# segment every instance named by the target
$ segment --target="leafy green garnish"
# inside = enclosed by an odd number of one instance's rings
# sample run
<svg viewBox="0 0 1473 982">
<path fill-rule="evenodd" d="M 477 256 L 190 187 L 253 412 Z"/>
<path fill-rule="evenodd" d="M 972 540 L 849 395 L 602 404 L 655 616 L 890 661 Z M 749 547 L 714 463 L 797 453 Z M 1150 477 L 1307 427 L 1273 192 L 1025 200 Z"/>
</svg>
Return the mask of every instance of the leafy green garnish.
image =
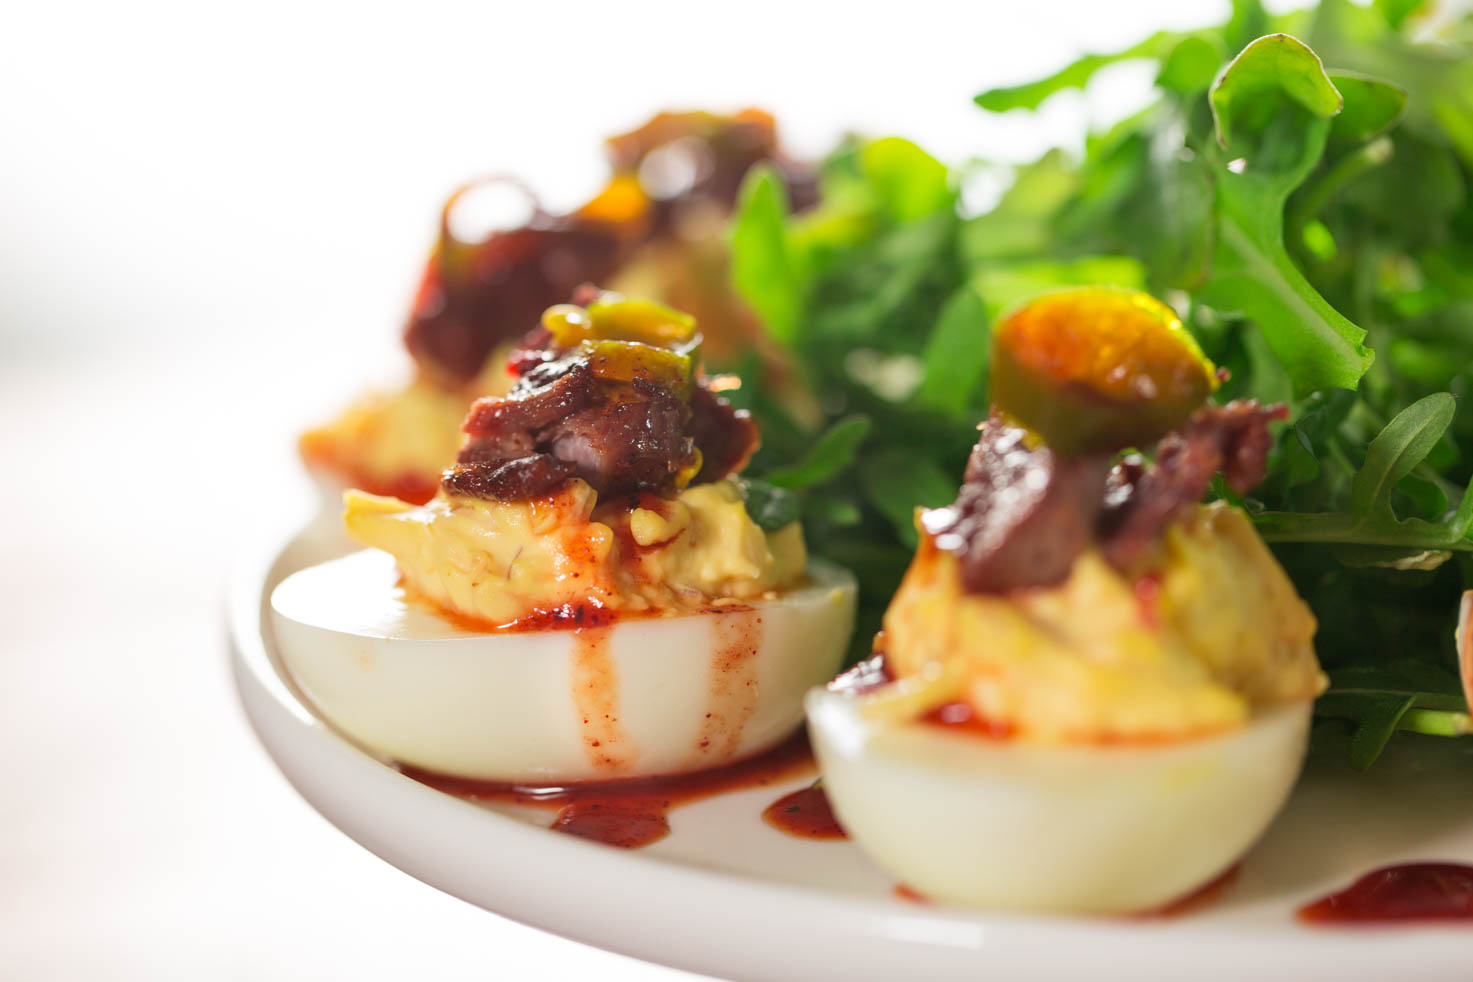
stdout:
<svg viewBox="0 0 1473 982">
<path fill-rule="evenodd" d="M 1210 274 L 1199 295 L 1206 304 L 1242 314 L 1256 322 L 1301 395 L 1330 386 L 1354 388 L 1374 357 L 1361 343 L 1366 333 L 1333 308 L 1292 262 L 1283 241 L 1284 204 L 1322 156 L 1329 131 L 1329 119 L 1341 110 L 1342 100 L 1314 53 L 1291 35 L 1271 35 L 1255 41 L 1226 68 L 1213 85 L 1210 99 L 1220 152 L 1216 172 L 1216 247 Z"/>
<path fill-rule="evenodd" d="M 776 531 L 799 519 L 801 512 L 800 499 L 793 492 L 760 480 L 749 480 L 744 483 L 746 498 L 746 510 L 753 521 L 764 530 Z"/>
<path fill-rule="evenodd" d="M 781 342 L 789 342 L 796 332 L 801 299 L 794 264 L 782 228 L 789 211 L 784 187 L 774 168 L 764 164 L 754 168 L 743 188 L 732 233 L 733 282 L 761 317 L 768 332 Z"/>
<path fill-rule="evenodd" d="M 978 292 L 969 285 L 964 285 L 946 302 L 922 354 L 922 376 L 915 393 L 916 402 L 952 415 L 964 415 L 968 408 L 984 401 L 979 390 L 985 383 L 988 364 L 990 323 L 986 308 Z"/>
<path fill-rule="evenodd" d="M 1448 393 L 1434 393 L 1409 406 L 1396 415 L 1368 445 L 1364 463 L 1352 481 L 1352 510 L 1356 515 L 1368 518 L 1393 518 L 1390 501 L 1393 488 L 1426 458 L 1451 423 L 1457 403 Z"/>
<path fill-rule="evenodd" d="M 798 491 L 825 483 L 853 464 L 858 447 L 870 430 L 870 420 L 863 416 L 852 416 L 837 421 L 822 433 L 805 455 L 790 466 L 768 471 L 764 476 L 765 482 L 775 487 Z"/>
<path fill-rule="evenodd" d="M 733 230 L 734 282 L 787 354 L 782 369 L 753 358 L 740 365 L 742 401 L 764 430 L 748 507 L 781 518 L 798 510 L 812 551 L 855 569 L 862 591 L 856 655 L 865 650 L 914 547 L 914 508 L 944 503 L 953 494 L 988 401 L 986 378 L 990 326 L 1004 310 L 1050 289 L 1092 283 L 1144 288 L 1172 302 L 1214 363 L 1231 370 L 1218 396 L 1287 403 L 1292 419 L 1277 426 L 1265 483 L 1241 501 L 1320 620 L 1316 648 L 1333 681 L 1318 709 L 1327 726 L 1353 726 L 1352 763 L 1368 767 L 1396 731 L 1456 735 L 1469 726 L 1459 689 L 1447 687 L 1457 597 L 1473 585 L 1473 43 L 1473 14 L 1427 40 L 1418 0 L 1324 0 L 1312 10 L 1269 16 L 1256 0 L 1235 0 L 1230 18 L 1216 29 L 1158 33 L 1118 51 L 1087 55 L 1040 80 L 986 91 L 975 100 L 987 112 L 1028 112 L 1062 90 L 1087 86 L 1100 69 L 1125 60 L 1154 61 L 1159 98 L 1153 105 L 1087 140 L 1078 160 L 1058 149 L 1019 169 L 994 208 L 974 217 L 959 214 L 956 190 L 962 179 L 913 143 L 895 138 L 847 141 L 825 164 L 818 208 L 795 216 L 775 172 L 756 171 L 743 189 Z"/>
</svg>

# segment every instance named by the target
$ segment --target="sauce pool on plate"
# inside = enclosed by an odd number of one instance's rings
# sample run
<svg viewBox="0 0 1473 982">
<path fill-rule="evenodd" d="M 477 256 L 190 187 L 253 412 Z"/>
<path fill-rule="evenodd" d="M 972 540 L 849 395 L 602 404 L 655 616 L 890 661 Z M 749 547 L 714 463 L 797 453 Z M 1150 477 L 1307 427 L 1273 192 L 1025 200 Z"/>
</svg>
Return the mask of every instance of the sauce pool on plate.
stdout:
<svg viewBox="0 0 1473 982">
<path fill-rule="evenodd" d="M 559 809 L 551 829 L 623 848 L 637 848 L 657 841 L 669 833 L 668 812 L 673 807 L 720 794 L 762 787 L 813 775 L 814 763 L 805 733 L 800 732 L 771 750 L 732 764 L 701 771 L 658 777 L 575 783 L 547 787 L 456 778 L 402 765 L 400 771 L 422 784 L 473 802 L 503 802 Z"/>
<path fill-rule="evenodd" d="M 764 811 L 762 817 L 766 823 L 790 835 L 801 838 L 820 840 L 847 839 L 847 834 L 834 815 L 828 799 L 820 783 L 815 784 L 788 794 L 777 800 Z"/>
<path fill-rule="evenodd" d="M 1331 894 L 1300 909 L 1298 916 L 1301 921 L 1319 924 L 1350 923 L 1381 923 L 1422 921 L 1473 920 L 1473 866 L 1449 863 L 1413 863 L 1384 867 L 1364 875 L 1347 888 Z"/>
</svg>

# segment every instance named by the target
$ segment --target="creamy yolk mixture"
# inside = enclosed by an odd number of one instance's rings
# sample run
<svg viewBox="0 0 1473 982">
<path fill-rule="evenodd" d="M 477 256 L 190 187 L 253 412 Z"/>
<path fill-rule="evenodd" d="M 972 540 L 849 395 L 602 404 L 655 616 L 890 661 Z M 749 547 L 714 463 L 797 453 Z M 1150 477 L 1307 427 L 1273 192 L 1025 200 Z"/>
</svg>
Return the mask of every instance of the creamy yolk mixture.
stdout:
<svg viewBox="0 0 1473 982">
<path fill-rule="evenodd" d="M 443 469 L 453 463 L 464 438 L 460 428 L 470 404 L 479 396 L 504 395 L 513 380 L 505 368 L 509 347 L 503 346 L 487 359 L 487 368 L 467 386 L 447 388 L 421 377 L 399 391 L 367 394 L 356 401 L 336 419 L 301 435 L 301 453 L 308 462 L 330 469 L 352 485 L 386 490 L 405 486 L 406 480 L 432 489 Z"/>
<path fill-rule="evenodd" d="M 396 558 L 407 588 L 442 609 L 494 627 L 545 611 L 592 602 L 615 612 L 687 612 L 727 600 L 756 600 L 801 579 L 807 557 L 799 524 L 766 533 L 749 518 L 739 486 L 730 480 L 690 487 L 671 499 L 648 495 L 615 497 L 604 503 L 587 483 L 574 478 L 550 496 L 526 501 L 497 501 L 443 493 L 419 508 L 398 500 L 351 491 L 345 495 L 347 533 L 360 544 L 385 550 Z"/>
<path fill-rule="evenodd" d="M 1107 564 L 1095 548 L 1082 553 L 1063 584 L 999 594 L 965 594 L 955 557 L 924 541 L 885 617 L 882 643 L 888 669 L 904 683 L 876 701 L 876 712 L 910 718 L 946 702 L 965 701 L 979 718 L 1020 738 L 1059 743 L 1187 737 L 1243 724 L 1256 709 L 1313 698 L 1326 686 L 1312 648 L 1316 620 L 1242 512 L 1223 503 L 1200 506 L 1167 529 L 1141 578 L 1129 579 Z"/>
</svg>

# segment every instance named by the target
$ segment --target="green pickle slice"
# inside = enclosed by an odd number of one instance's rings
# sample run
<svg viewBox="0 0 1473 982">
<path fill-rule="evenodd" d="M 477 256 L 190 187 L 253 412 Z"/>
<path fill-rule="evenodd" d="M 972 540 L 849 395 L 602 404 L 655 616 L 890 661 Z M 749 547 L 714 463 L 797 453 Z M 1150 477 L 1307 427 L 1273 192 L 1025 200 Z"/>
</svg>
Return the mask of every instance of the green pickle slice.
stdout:
<svg viewBox="0 0 1473 982">
<path fill-rule="evenodd" d="M 561 304 L 548 308 L 541 320 L 560 347 L 571 348 L 585 341 L 607 340 L 637 342 L 675 350 L 684 349 L 698 339 L 696 320 L 689 315 L 655 302 L 626 299 L 616 294 L 605 294 L 586 308 L 571 304 Z"/>
<path fill-rule="evenodd" d="M 608 340 L 584 341 L 582 347 L 594 376 L 612 381 L 631 382 L 637 379 L 654 383 L 671 390 L 683 400 L 689 397 L 694 375 L 693 359 L 688 355 L 636 341 Z"/>
<path fill-rule="evenodd" d="M 606 293 L 585 308 L 571 304 L 557 305 L 546 310 L 541 321 L 560 349 L 579 348 L 596 377 L 618 382 L 647 381 L 666 387 L 683 399 L 688 398 L 694 383 L 700 338 L 694 317 L 655 302 L 627 299 L 618 294 Z"/>
<path fill-rule="evenodd" d="M 1145 293 L 1108 287 L 1090 287 L 1047 294 L 1014 311 L 994 330 L 991 363 L 991 397 L 995 407 L 1040 435 L 1053 448 L 1064 453 L 1100 452 L 1150 444 L 1178 425 L 1205 402 L 1218 385 L 1216 370 L 1171 308 Z"/>
</svg>

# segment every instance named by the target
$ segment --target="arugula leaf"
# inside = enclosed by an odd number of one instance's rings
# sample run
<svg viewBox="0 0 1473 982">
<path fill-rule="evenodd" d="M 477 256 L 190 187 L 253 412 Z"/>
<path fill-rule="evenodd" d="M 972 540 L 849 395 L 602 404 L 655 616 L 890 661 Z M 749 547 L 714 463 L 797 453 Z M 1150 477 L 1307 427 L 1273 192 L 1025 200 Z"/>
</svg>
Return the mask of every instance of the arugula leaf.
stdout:
<svg viewBox="0 0 1473 982">
<path fill-rule="evenodd" d="M 801 302 L 801 287 L 784 228 L 789 211 L 785 187 L 775 168 L 762 163 L 749 172 L 740 191 L 731 233 L 733 283 L 762 318 L 768 332 L 780 342 L 791 343 L 797 331 L 797 320 Z"/>
<path fill-rule="evenodd" d="M 962 231 L 961 245 L 967 264 L 975 266 L 997 259 L 1035 258 L 1047 252 L 1055 241 L 1052 225 L 1054 218 L 1078 191 L 1081 183 L 1080 175 L 1061 150 L 1053 148 L 1033 163 L 1014 169 L 1012 183 L 993 209 L 968 221 Z"/>
<path fill-rule="evenodd" d="M 821 435 L 801 458 L 788 467 L 770 471 L 763 476 L 764 481 L 775 487 L 792 490 L 804 489 L 824 483 L 852 464 L 859 447 L 870 431 L 871 423 L 867 416 L 850 416 L 836 422 Z"/>
<path fill-rule="evenodd" d="M 1183 96 L 1189 96 L 1209 88 L 1224 61 L 1224 49 L 1214 38 L 1194 35 L 1182 39 L 1172 48 L 1162 61 L 1156 80 L 1157 85 Z"/>
<path fill-rule="evenodd" d="M 1456 408 L 1456 400 L 1448 393 L 1437 393 L 1420 400 L 1398 413 L 1368 446 L 1365 463 L 1355 476 L 1352 487 L 1352 507 L 1356 515 L 1364 517 L 1391 516 L 1390 498 L 1393 487 L 1426 457 L 1450 424 Z"/>
<path fill-rule="evenodd" d="M 1316 55 L 1300 41 L 1287 35 L 1272 35 L 1255 41 L 1225 68 L 1213 86 L 1210 100 L 1220 148 L 1216 177 L 1217 197 L 1216 250 L 1210 276 L 1198 296 L 1219 309 L 1239 311 L 1259 324 L 1271 349 L 1292 377 L 1297 395 L 1328 387 L 1354 388 L 1374 358 L 1362 342 L 1366 333 L 1335 310 L 1294 265 L 1283 241 L 1284 208 L 1290 193 L 1302 182 L 1323 152 L 1331 118 L 1340 109 L 1341 99 Z"/>
<path fill-rule="evenodd" d="M 800 517 L 801 504 L 797 495 L 791 491 L 760 480 L 749 480 L 743 482 L 746 498 L 746 509 L 749 515 L 758 526 L 768 531 L 775 531 L 785 527 Z"/>
<path fill-rule="evenodd" d="M 947 167 L 910 141 L 895 137 L 888 137 L 865 144 L 859 154 L 860 167 L 876 196 L 878 208 L 892 221 L 903 223 L 924 219 L 951 206 L 956 197 L 950 186 Z"/>
<path fill-rule="evenodd" d="M 987 315 L 995 319 L 1013 307 L 1046 292 L 1070 286 L 1105 284 L 1134 289 L 1144 289 L 1146 274 L 1141 263 L 1130 257 L 1105 255 L 1043 261 L 1024 261 L 993 265 L 976 273 L 973 279 L 974 288 L 985 300 Z"/>
<path fill-rule="evenodd" d="M 1384 133 L 1400 119 L 1405 110 L 1408 95 L 1404 89 L 1384 80 L 1348 70 L 1333 70 L 1329 72 L 1330 80 L 1343 99 L 1343 109 L 1332 121 L 1329 142 L 1331 155 L 1336 156 L 1347 147 L 1358 145 Z"/>
<path fill-rule="evenodd" d="M 1315 707 L 1318 715 L 1347 719 L 1357 724 L 1351 739 L 1349 758 L 1351 766 L 1357 770 L 1366 770 L 1379 757 L 1405 715 L 1416 704 L 1416 696 L 1382 691 L 1334 691 L 1322 696 Z"/>
<path fill-rule="evenodd" d="M 1457 677 L 1433 664 L 1409 658 L 1399 658 L 1377 666 L 1355 665 L 1332 671 L 1332 688 L 1315 704 L 1316 716 L 1348 720 L 1356 724 L 1349 750 L 1350 764 L 1358 770 L 1365 770 L 1375 761 L 1397 730 L 1444 736 L 1464 735 L 1470 731 L 1468 708 Z"/>
<path fill-rule="evenodd" d="M 822 166 L 819 206 L 793 217 L 775 175 L 758 173 L 744 188 L 732 240 L 737 287 L 782 342 L 786 364 L 747 357 L 737 398 L 758 418 L 765 440 L 750 470 L 791 486 L 755 492 L 782 501 L 778 519 L 800 507 L 811 551 L 854 569 L 861 588 L 856 655 L 862 654 L 910 557 L 916 503 L 942 503 L 960 474 L 986 403 L 986 324 L 1008 306 L 1060 285 L 1106 283 L 1150 289 L 1179 310 L 1213 360 L 1233 373 L 1218 396 L 1287 403 L 1293 416 L 1274 428 L 1266 481 L 1241 501 L 1320 620 L 1316 648 L 1334 683 L 1319 711 L 1355 724 L 1355 763 L 1367 767 L 1395 730 L 1452 735 L 1468 731 L 1467 709 L 1432 676 L 1394 667 L 1405 661 L 1441 673 L 1455 657 L 1450 641 L 1457 600 L 1473 583 L 1473 124 L 1473 15 L 1447 25 L 1434 45 L 1412 36 L 1430 23 L 1411 14 L 1418 0 L 1378 0 L 1370 7 L 1330 0 L 1309 11 L 1269 16 L 1256 0 L 1235 0 L 1229 21 L 1197 32 L 1161 32 L 1113 53 L 1088 55 L 1044 80 L 983 93 L 976 101 L 990 111 L 1026 110 L 1123 59 L 1155 61 L 1158 102 L 1085 141 L 1081 158 L 1058 149 L 1019 169 L 994 209 L 963 219 L 956 201 L 962 178 L 911 142 L 847 139 Z M 872 421 L 867 437 L 833 429 L 858 414 Z"/>
<path fill-rule="evenodd" d="M 955 416 L 961 416 L 971 407 L 983 402 L 978 393 L 986 378 L 990 340 L 990 323 L 987 311 L 979 295 L 969 284 L 954 293 L 940 313 L 922 356 L 923 375 L 915 394 L 916 402 Z"/>
<path fill-rule="evenodd" d="M 1402 30 L 1388 30 L 1388 18 L 1373 9 L 1355 5 L 1347 0 L 1320 0 L 1306 37 L 1328 63 L 1393 81 L 1407 90 L 1406 124 L 1421 138 L 1433 137 L 1454 149 L 1465 166 L 1473 166 L 1473 61 L 1468 58 L 1465 32 L 1461 42 L 1443 43 L 1415 38 Z"/>
<path fill-rule="evenodd" d="M 1164 32 L 1159 32 L 1136 44 L 1117 52 L 1105 54 L 1086 54 L 1049 76 L 1026 84 L 989 89 L 975 96 L 974 100 L 979 107 L 991 112 L 1004 112 L 1016 109 L 1037 109 L 1045 99 L 1061 91 L 1073 88 L 1084 88 L 1099 70 L 1121 61 L 1154 56 L 1164 47 L 1173 47 L 1180 36 Z"/>
<path fill-rule="evenodd" d="M 905 447 L 888 447 L 867 455 L 860 463 L 859 475 L 866 498 L 892 523 L 901 542 L 909 549 L 915 548 L 918 540 L 914 522 L 915 510 L 919 507 L 939 507 L 950 503 L 956 496 L 958 479 L 941 470 L 937 463 L 926 454 Z"/>
<path fill-rule="evenodd" d="M 1311 118 L 1326 120 L 1342 111 L 1342 97 L 1325 72 L 1318 56 L 1303 42 L 1287 34 L 1263 36 L 1248 46 L 1224 69 L 1211 88 L 1210 103 L 1219 144 L 1238 155 L 1268 156 L 1270 166 L 1298 169 L 1306 152 L 1275 155 L 1276 147 L 1262 145 L 1265 138 L 1277 135 L 1270 132 L 1282 117 L 1286 103 L 1293 103 L 1309 111 Z"/>
</svg>

